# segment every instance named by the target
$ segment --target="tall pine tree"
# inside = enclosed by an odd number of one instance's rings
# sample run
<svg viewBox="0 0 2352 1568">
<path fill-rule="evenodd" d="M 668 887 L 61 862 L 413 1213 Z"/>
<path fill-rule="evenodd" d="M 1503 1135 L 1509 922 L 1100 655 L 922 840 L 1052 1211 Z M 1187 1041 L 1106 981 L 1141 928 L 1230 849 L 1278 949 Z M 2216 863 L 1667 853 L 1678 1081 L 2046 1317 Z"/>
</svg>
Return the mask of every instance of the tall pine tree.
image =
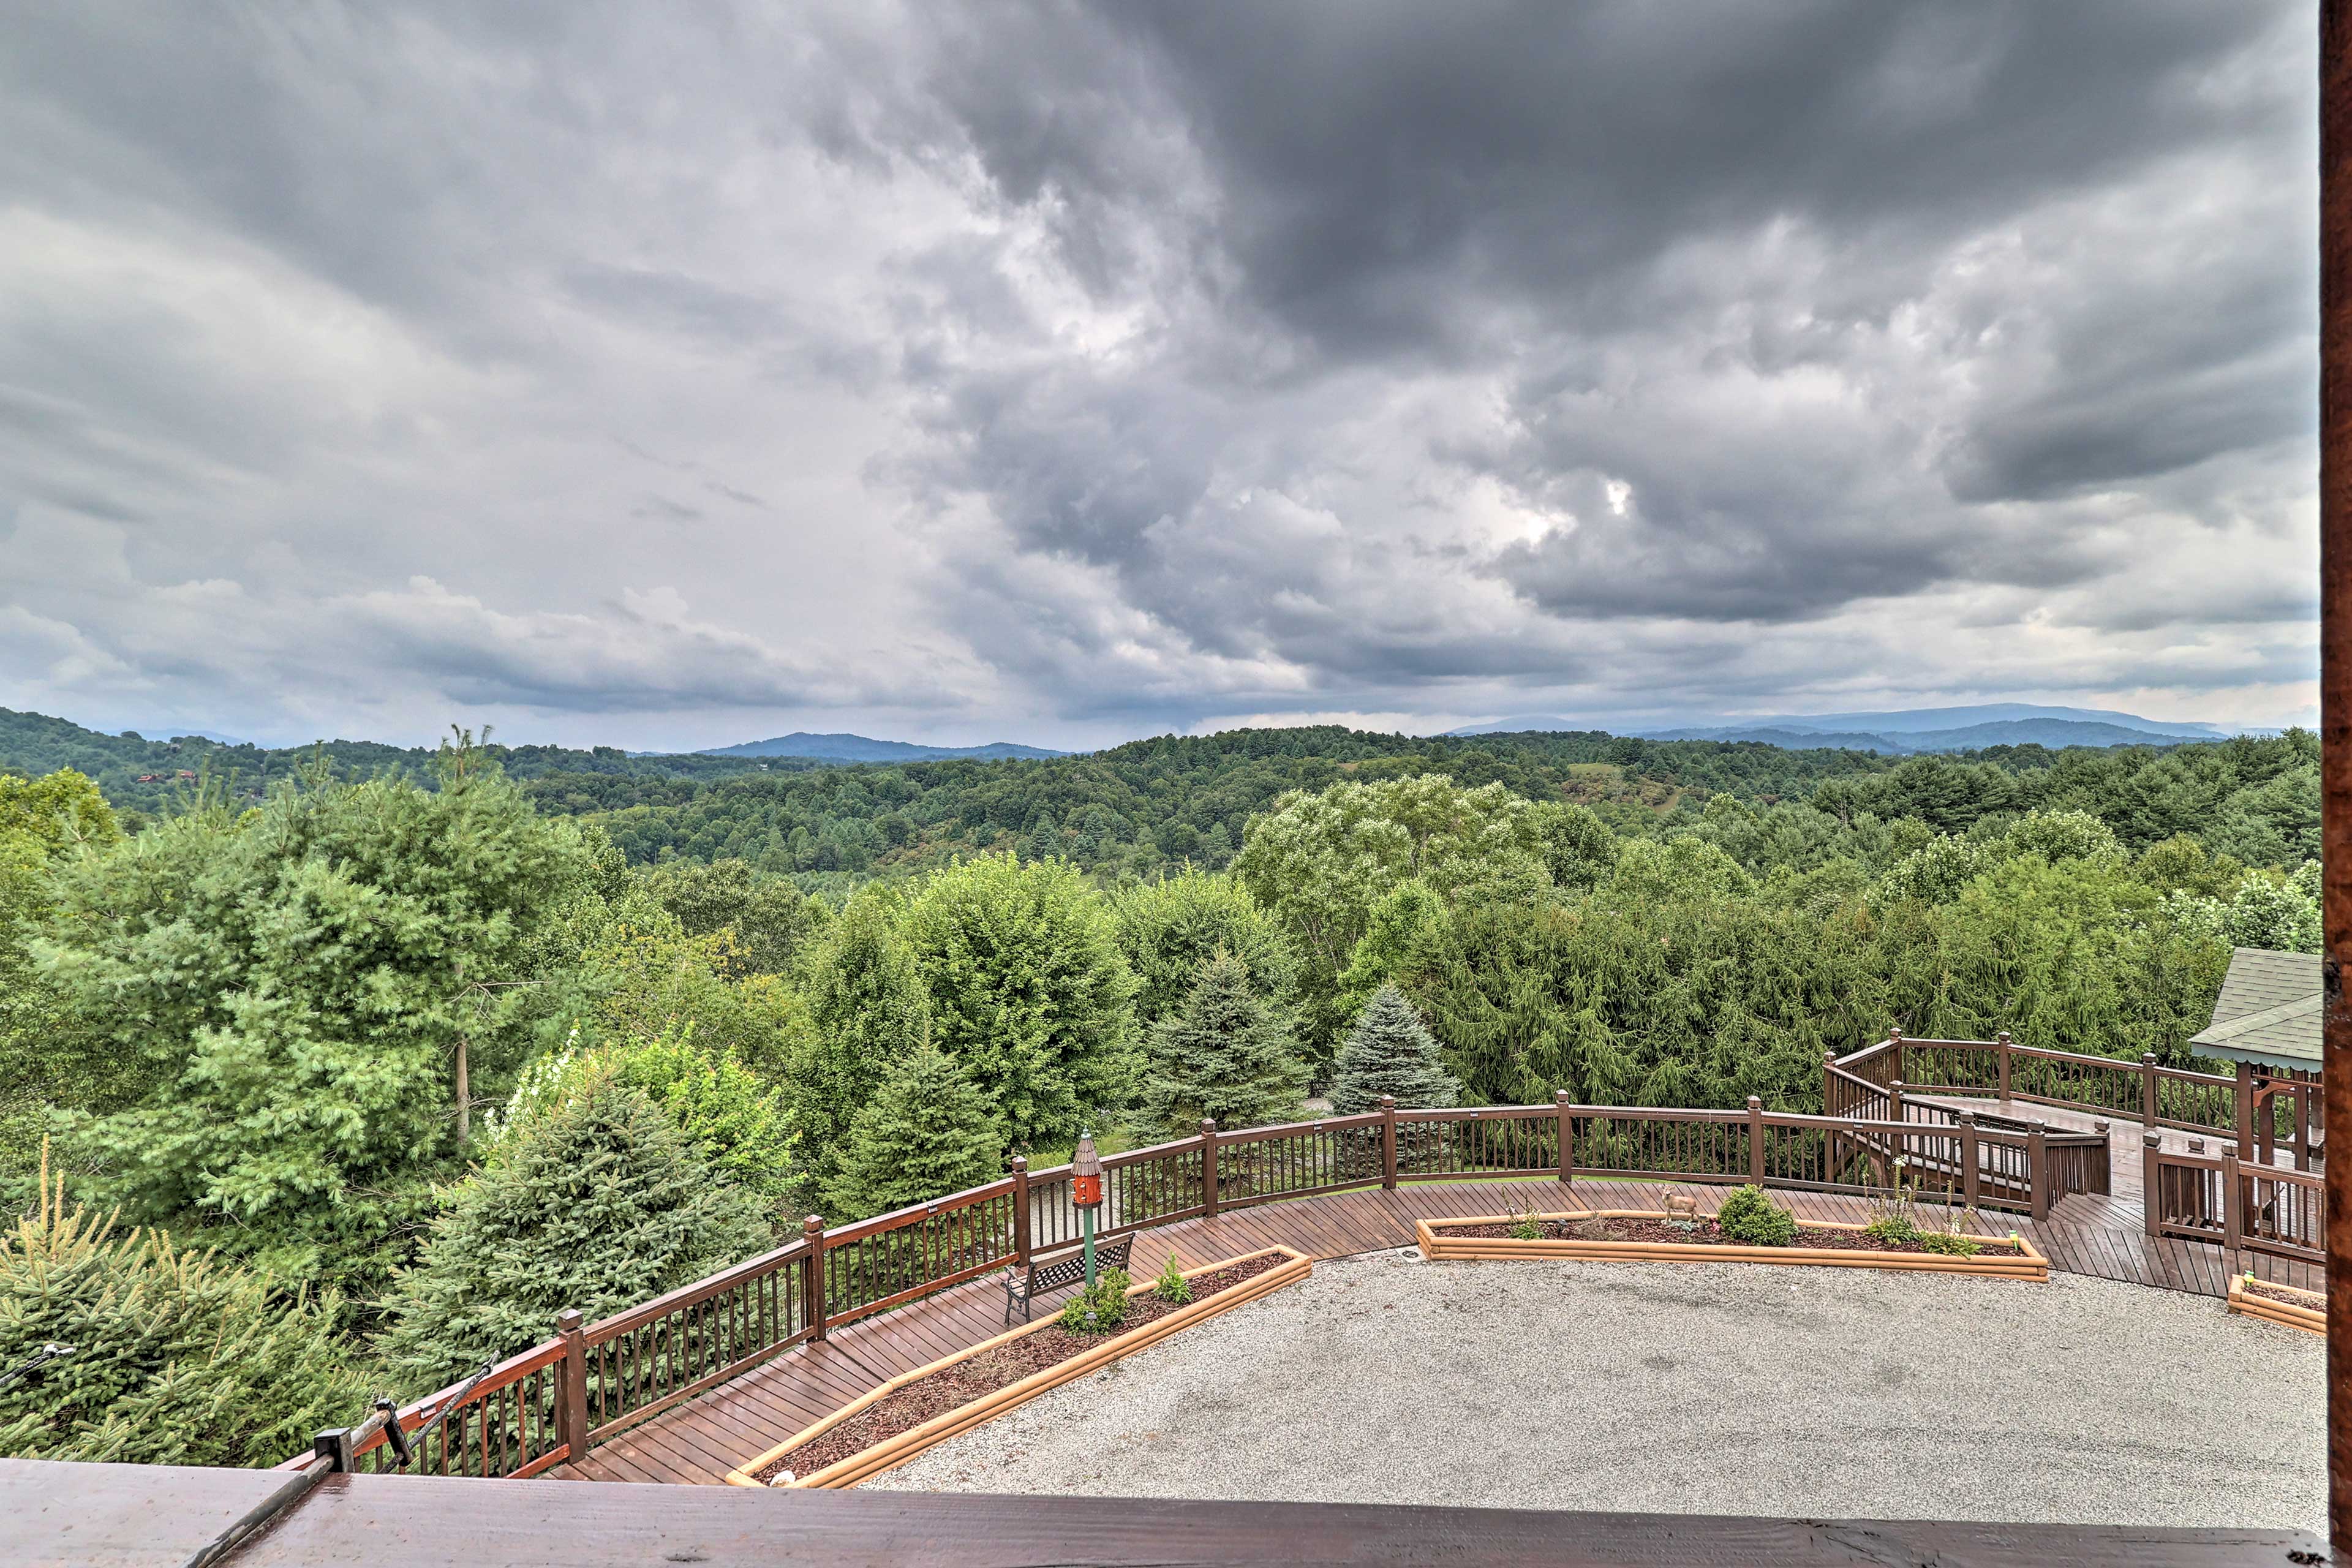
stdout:
<svg viewBox="0 0 2352 1568">
<path fill-rule="evenodd" d="M 1213 1118 L 1222 1128 L 1242 1128 L 1281 1121 L 1296 1112 L 1308 1076 L 1284 1019 L 1257 995 L 1245 963 L 1219 949 L 1203 964 L 1181 1010 L 1154 1027 L 1150 1041 L 1150 1063 L 1139 1098 L 1137 1123 L 1149 1132 L 1193 1131 L 1202 1118 Z"/>
<path fill-rule="evenodd" d="M 835 1222 L 872 1215 L 986 1183 L 1003 1173 L 1004 1131 L 982 1093 L 951 1058 L 928 1046 L 901 1064 L 853 1121 L 839 1162 L 839 1173 L 826 1191 L 827 1218 Z"/>
<path fill-rule="evenodd" d="M 1394 985 L 1383 985 L 1373 994 L 1339 1055 L 1331 1100 L 1334 1112 L 1344 1115 L 1377 1110 L 1382 1096 L 1392 1096 L 1400 1108 L 1425 1109 L 1450 1107 L 1457 1103 L 1462 1087 L 1444 1066 L 1437 1044 L 1409 1001 Z"/>
<path fill-rule="evenodd" d="M 591 1073 L 576 1089 L 506 1128 L 483 1168 L 451 1190 L 416 1265 L 399 1275 L 389 1307 L 394 1321 L 379 1349 L 404 1394 L 418 1394 L 547 1337 L 560 1310 L 577 1308 L 588 1320 L 651 1298 L 757 1253 L 772 1238 L 761 1199 L 721 1177 L 647 1092 L 608 1069 Z"/>
</svg>

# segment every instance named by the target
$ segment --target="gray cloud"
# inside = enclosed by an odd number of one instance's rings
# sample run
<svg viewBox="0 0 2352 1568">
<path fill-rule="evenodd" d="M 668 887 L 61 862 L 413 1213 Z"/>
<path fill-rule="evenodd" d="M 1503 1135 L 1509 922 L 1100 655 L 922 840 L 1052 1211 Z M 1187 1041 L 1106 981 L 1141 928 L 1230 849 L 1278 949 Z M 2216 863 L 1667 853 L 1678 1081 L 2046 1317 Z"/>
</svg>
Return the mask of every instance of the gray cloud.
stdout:
<svg viewBox="0 0 2352 1568">
<path fill-rule="evenodd" d="M 2072 5 L 1145 5 L 1044 1 L 971 13 L 846 5 L 658 16 L 630 6 L 254 8 L 225 26 L 135 6 L 55 5 L 27 17 L 0 61 L 0 700 L 110 723 L 165 716 L 242 733 L 431 732 L 457 709 L 516 736 L 688 743 L 809 715 L 904 733 L 1088 741 L 1237 716 L 1848 707 L 2006 692 L 2261 721 L 2311 704 L 2315 69 L 2303 5 L 2174 0 Z"/>
</svg>

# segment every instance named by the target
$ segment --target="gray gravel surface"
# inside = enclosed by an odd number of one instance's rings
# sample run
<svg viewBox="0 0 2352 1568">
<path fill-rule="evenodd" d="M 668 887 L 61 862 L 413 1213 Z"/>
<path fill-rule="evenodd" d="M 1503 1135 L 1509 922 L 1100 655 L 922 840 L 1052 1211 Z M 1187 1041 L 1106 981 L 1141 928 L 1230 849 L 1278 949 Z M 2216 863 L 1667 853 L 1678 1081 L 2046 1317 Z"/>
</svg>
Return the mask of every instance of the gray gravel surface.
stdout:
<svg viewBox="0 0 2352 1568">
<path fill-rule="evenodd" d="M 2300 1527 L 2325 1531 L 2324 1355 L 2319 1337 L 2231 1317 L 2213 1300 L 2058 1274 L 2046 1285 L 1842 1269 L 1597 1263 L 1425 1263 L 1405 1252 L 1317 1264 L 1313 1279 L 1189 1331 L 946 1444 L 870 1484 L 878 1489 L 1421 1503 L 1854 1518 L 1927 1518 Z"/>
</svg>

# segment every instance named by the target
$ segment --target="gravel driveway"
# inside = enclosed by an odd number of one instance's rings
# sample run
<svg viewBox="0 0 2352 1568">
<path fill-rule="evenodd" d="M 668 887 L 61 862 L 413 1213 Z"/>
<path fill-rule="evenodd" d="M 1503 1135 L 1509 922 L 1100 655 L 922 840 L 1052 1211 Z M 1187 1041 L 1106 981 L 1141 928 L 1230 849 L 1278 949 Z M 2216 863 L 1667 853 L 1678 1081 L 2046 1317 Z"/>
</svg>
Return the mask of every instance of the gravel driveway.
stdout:
<svg viewBox="0 0 2352 1568">
<path fill-rule="evenodd" d="M 1849 1518 L 1927 1518 L 2325 1528 L 2324 1353 L 2319 1337 L 2230 1317 L 2214 1300 L 2056 1274 L 2047 1285 L 1853 1270 L 1572 1262 L 1429 1264 L 1395 1253 L 1318 1264 L 1312 1279 L 1190 1331 L 932 1450 L 869 1488 L 1476 1505 Z"/>
</svg>

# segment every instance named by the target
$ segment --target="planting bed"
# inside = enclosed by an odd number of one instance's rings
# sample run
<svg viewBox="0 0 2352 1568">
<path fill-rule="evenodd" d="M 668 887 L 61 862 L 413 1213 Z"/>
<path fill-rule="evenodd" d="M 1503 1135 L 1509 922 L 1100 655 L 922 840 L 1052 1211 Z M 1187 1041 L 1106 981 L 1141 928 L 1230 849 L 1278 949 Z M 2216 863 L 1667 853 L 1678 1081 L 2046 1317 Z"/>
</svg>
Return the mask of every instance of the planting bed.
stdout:
<svg viewBox="0 0 2352 1568">
<path fill-rule="evenodd" d="M 1544 1235 L 1535 1239 L 1513 1234 L 1525 1221 L 1509 1215 L 1417 1222 L 1423 1254 L 1432 1260 L 1539 1258 L 1738 1262 L 1872 1268 L 2047 1279 L 2048 1261 L 2031 1243 L 2015 1237 L 1973 1237 L 1979 1247 L 1972 1256 L 1935 1253 L 1919 1241 L 1891 1241 L 1869 1235 L 1861 1225 L 1800 1221 L 1795 1240 L 1787 1247 L 1753 1246 L 1727 1239 L 1711 1218 L 1700 1218 L 1693 1230 L 1670 1225 L 1665 1215 L 1648 1211 L 1604 1210 L 1534 1216 Z"/>
<path fill-rule="evenodd" d="M 2326 1333 L 2326 1298 L 2324 1294 L 2240 1276 L 2232 1278 L 2228 1291 L 2228 1310 L 2315 1333 Z"/>
<path fill-rule="evenodd" d="M 1192 1296 L 1186 1303 L 1168 1303 L 1154 1294 L 1151 1280 L 1131 1287 L 1125 1327 L 1115 1334 L 1082 1334 L 1065 1330 L 1052 1318 L 1031 1323 L 888 1382 L 840 1411 L 742 1465 L 727 1478 L 734 1484 L 827 1488 L 849 1486 L 903 1462 L 942 1440 L 1192 1324 L 1305 1277 L 1312 1268 L 1306 1256 L 1277 1247 L 1185 1273 Z"/>
</svg>

